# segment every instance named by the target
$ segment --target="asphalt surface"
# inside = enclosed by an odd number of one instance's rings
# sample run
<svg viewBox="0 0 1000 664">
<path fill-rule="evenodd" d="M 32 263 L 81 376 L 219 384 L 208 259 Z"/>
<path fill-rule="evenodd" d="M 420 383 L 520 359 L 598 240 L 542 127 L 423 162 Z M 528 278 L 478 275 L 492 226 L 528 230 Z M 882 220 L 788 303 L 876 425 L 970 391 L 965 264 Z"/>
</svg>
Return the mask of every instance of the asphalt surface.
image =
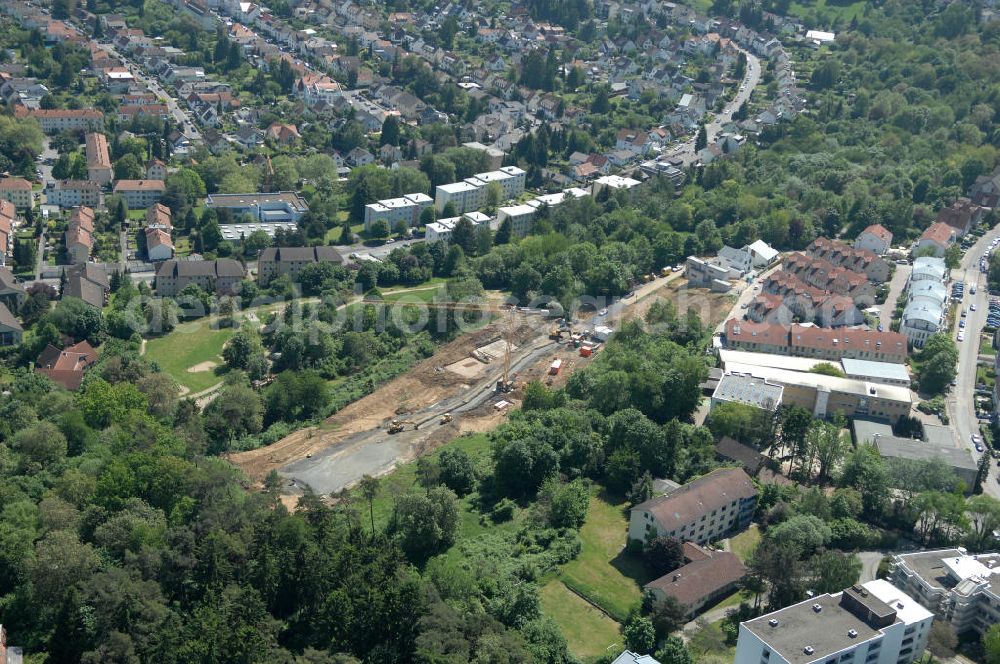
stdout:
<svg viewBox="0 0 1000 664">
<path fill-rule="evenodd" d="M 952 426 L 958 438 L 957 444 L 971 450 L 974 458 L 978 460 L 982 454 L 975 451 L 970 435 L 979 432 L 980 421 L 976 417 L 973 397 L 975 388 L 980 334 L 985 324 L 989 297 L 987 292 L 985 275 L 980 273 L 978 264 L 981 256 L 986 253 L 992 240 L 1000 236 L 1000 225 L 990 230 L 965 253 L 960 267 L 952 271 L 952 279 L 965 281 L 965 298 L 958 306 L 967 310 L 965 340 L 957 343 L 960 352 L 956 384 L 946 398 L 947 408 Z M 991 464 L 990 476 L 984 484 L 984 492 L 1000 499 L 1000 487 L 996 465 Z M 971 295 L 972 285 L 977 285 L 977 295 Z M 976 303 L 977 311 L 971 311 L 969 306 Z M 956 322 L 960 314 L 956 313 Z"/>
<path fill-rule="evenodd" d="M 747 67 L 743 80 L 735 98 L 727 104 L 723 111 L 715 116 L 713 120 L 705 125 L 709 145 L 722 130 L 722 126 L 731 121 L 733 115 L 743 104 L 748 102 L 760 79 L 761 73 L 761 66 L 760 59 L 751 53 L 737 46 L 740 51 L 747 57 Z M 694 148 L 696 136 L 693 136 L 679 146 L 663 155 L 670 160 L 681 159 L 685 167 L 690 166 L 698 160 L 697 154 Z"/>
</svg>

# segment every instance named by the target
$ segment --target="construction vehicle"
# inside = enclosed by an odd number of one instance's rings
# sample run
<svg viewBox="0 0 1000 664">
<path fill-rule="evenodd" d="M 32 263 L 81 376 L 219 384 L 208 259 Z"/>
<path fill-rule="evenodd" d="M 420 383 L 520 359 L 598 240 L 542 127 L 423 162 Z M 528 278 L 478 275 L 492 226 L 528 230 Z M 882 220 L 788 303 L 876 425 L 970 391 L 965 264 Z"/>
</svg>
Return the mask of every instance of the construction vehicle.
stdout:
<svg viewBox="0 0 1000 664">
<path fill-rule="evenodd" d="M 440 420 L 440 424 L 443 425 L 447 424 L 451 422 L 452 422 L 452 415 L 449 413 L 444 413 L 441 418 Z"/>
<path fill-rule="evenodd" d="M 515 374 L 511 374 L 510 370 L 511 360 L 511 353 L 516 325 L 517 309 L 512 309 L 507 312 L 505 331 L 504 329 L 505 346 L 503 370 L 501 378 L 497 380 L 496 387 L 496 393 L 500 394 L 512 392 L 515 387 L 514 380 Z"/>
<path fill-rule="evenodd" d="M 558 327 L 553 327 L 550 332 L 549 339 L 557 341 L 561 341 L 563 337 L 563 330 Z"/>
<path fill-rule="evenodd" d="M 392 420 L 390 424 L 388 429 L 388 433 L 393 434 L 399 433 L 403 431 L 406 425 L 410 424 L 415 426 L 415 422 L 407 420 Z"/>
</svg>

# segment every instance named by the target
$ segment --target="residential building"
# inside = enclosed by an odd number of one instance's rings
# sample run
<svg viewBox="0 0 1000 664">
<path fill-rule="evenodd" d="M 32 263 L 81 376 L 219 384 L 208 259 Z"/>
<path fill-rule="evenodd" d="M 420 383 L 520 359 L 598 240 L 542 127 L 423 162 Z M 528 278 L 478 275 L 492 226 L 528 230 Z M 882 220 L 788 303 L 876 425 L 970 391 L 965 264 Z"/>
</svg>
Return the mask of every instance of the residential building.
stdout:
<svg viewBox="0 0 1000 664">
<path fill-rule="evenodd" d="M 461 146 L 483 152 L 487 155 L 487 167 L 495 170 L 500 168 L 506 153 L 497 148 L 484 145 L 478 142 L 466 142 Z"/>
<path fill-rule="evenodd" d="M 15 110 L 15 117 L 30 117 L 36 119 L 44 133 L 56 133 L 66 130 L 76 131 L 99 130 L 104 127 L 104 114 L 100 111 L 92 109 L 28 109 L 19 106 Z"/>
<path fill-rule="evenodd" d="M 27 294 L 25 290 L 10 270 L 6 267 L 0 266 L 0 303 L 4 304 L 12 311 L 20 311 L 21 307 L 27 298 Z"/>
<path fill-rule="evenodd" d="M 509 166 L 492 171 L 477 174 L 460 182 L 436 186 L 435 192 L 435 206 L 438 212 L 443 212 L 448 203 L 452 203 L 458 215 L 481 208 L 486 202 L 486 192 L 491 183 L 497 183 L 501 189 L 501 202 L 516 198 L 524 192 L 526 172 L 515 166 Z"/>
<path fill-rule="evenodd" d="M 762 240 L 757 240 L 744 248 L 750 252 L 753 267 L 760 268 L 770 265 L 779 258 L 780 252 L 772 247 Z"/>
<path fill-rule="evenodd" d="M 316 247 L 268 247 L 261 251 L 258 260 L 258 281 L 264 286 L 277 276 L 288 275 L 293 282 L 297 281 L 299 272 L 305 267 L 317 263 L 342 263 L 342 258 L 336 248 L 331 246 L 320 246 Z"/>
<path fill-rule="evenodd" d="M 91 262 L 86 262 L 64 268 L 65 281 L 61 297 L 74 297 L 80 299 L 96 308 L 103 308 L 106 303 L 110 288 L 109 278 L 104 266 Z"/>
<path fill-rule="evenodd" d="M 91 208 L 85 206 L 74 209 L 70 217 L 67 229 L 64 235 L 64 240 L 67 256 L 70 262 L 74 264 L 85 263 L 89 259 L 93 246 L 94 220 L 94 212 Z"/>
<path fill-rule="evenodd" d="M 405 195 L 399 198 L 385 199 L 366 205 L 365 210 L 364 227 L 366 232 L 370 232 L 374 223 L 378 221 L 385 221 L 391 231 L 399 223 L 403 223 L 408 227 L 418 227 L 423 210 L 432 206 L 434 202 L 428 195 L 419 192 Z"/>
<path fill-rule="evenodd" d="M 166 166 L 161 160 L 154 158 L 146 166 L 146 177 L 150 180 L 165 180 L 168 174 Z"/>
<path fill-rule="evenodd" d="M 946 223 L 934 222 L 922 234 L 914 246 L 913 251 L 913 256 L 928 256 L 943 257 L 948 248 L 953 244 L 957 236 L 955 229 Z"/>
<path fill-rule="evenodd" d="M 979 224 L 985 214 L 986 209 L 974 203 L 967 197 L 960 197 L 951 205 L 940 210 L 935 222 L 947 224 L 954 230 L 957 238 L 962 238 L 972 230 L 975 226 Z"/>
<path fill-rule="evenodd" d="M 258 221 L 265 222 L 279 222 L 286 221 L 297 222 L 309 209 L 305 200 L 298 194 L 294 192 L 277 192 L 273 193 L 215 194 L 208 195 L 205 204 L 207 208 L 218 210 L 227 209 L 237 218 L 247 215 Z"/>
<path fill-rule="evenodd" d="M 289 124 L 274 123 L 269 126 L 265 132 L 265 138 L 281 145 L 285 146 L 293 144 L 296 141 L 301 139 L 301 135 L 295 125 Z"/>
<path fill-rule="evenodd" d="M 855 329 L 829 329 L 812 326 L 798 325 L 785 326 L 730 319 L 726 324 L 724 334 L 726 347 L 741 350 L 820 359 L 837 362 L 842 358 L 862 359 L 901 364 L 906 362 L 908 351 L 906 337 L 899 333 L 888 331 L 883 332 Z"/>
<path fill-rule="evenodd" d="M 997 207 L 1000 202 L 1000 167 L 996 167 L 990 175 L 980 175 L 970 189 L 970 197 L 973 203 L 986 207 L 992 208 Z"/>
<path fill-rule="evenodd" d="M 799 252 L 793 252 L 787 256 L 783 265 L 783 270 L 794 275 L 813 288 L 843 296 L 849 297 L 860 307 L 872 306 L 875 301 L 875 285 L 869 281 L 867 275 L 844 267 L 840 267 L 825 259 Z"/>
<path fill-rule="evenodd" d="M 854 248 L 867 250 L 879 256 L 883 256 L 890 250 L 893 234 L 880 224 L 872 224 L 862 231 L 854 241 Z"/>
<path fill-rule="evenodd" d="M 737 556 L 731 552 L 710 550 L 686 541 L 683 546 L 685 565 L 645 585 L 644 589 L 652 594 L 655 602 L 661 603 L 671 596 L 684 608 L 685 620 L 692 620 L 703 608 L 714 604 L 724 597 L 733 593 L 746 575 L 746 568 Z"/>
<path fill-rule="evenodd" d="M 748 475 L 741 469 L 717 469 L 662 496 L 655 497 L 631 508 L 628 539 L 644 542 L 653 537 L 662 535 L 700 544 L 705 544 L 746 528 L 751 521 L 756 505 L 757 491 Z"/>
<path fill-rule="evenodd" d="M 114 176 L 112 165 L 110 159 L 107 140 L 103 133 L 89 132 L 86 136 L 86 152 L 88 179 L 103 186 L 110 184 Z"/>
<path fill-rule="evenodd" d="M 915 259 L 908 282 L 907 295 L 907 302 L 902 315 L 900 330 L 914 347 L 921 348 L 929 337 L 941 330 L 944 323 L 948 307 L 946 282 L 950 273 L 942 258 L 927 256 L 922 256 Z"/>
<path fill-rule="evenodd" d="M 144 233 L 147 259 L 151 262 L 157 262 L 167 260 L 173 258 L 174 248 L 170 231 L 159 228 L 146 227 L 142 232 Z"/>
<path fill-rule="evenodd" d="M 734 402 L 752 406 L 763 410 L 775 411 L 781 403 L 783 389 L 781 385 L 774 384 L 750 374 L 727 373 L 722 376 L 711 397 L 711 406 L 713 410 L 718 404 Z"/>
<path fill-rule="evenodd" d="M 97 182 L 82 180 L 61 180 L 48 182 L 45 190 L 46 202 L 51 205 L 67 208 L 85 206 L 93 208 L 101 207 L 103 200 L 101 187 Z"/>
<path fill-rule="evenodd" d="M 641 184 L 640 181 L 627 177 L 616 175 L 605 175 L 597 178 L 592 184 L 591 189 L 592 195 L 596 197 L 605 189 L 610 193 L 620 190 L 627 191 Z"/>
<path fill-rule="evenodd" d="M 21 343 L 23 336 L 23 328 L 19 322 L 6 305 L 0 302 L 0 346 L 4 346 L 17 345 Z"/>
<path fill-rule="evenodd" d="M 956 633 L 973 632 L 981 634 L 1000 620 L 1000 555 L 995 552 L 971 555 L 962 547 L 893 555 L 889 570 L 891 583 L 952 627 Z"/>
<path fill-rule="evenodd" d="M 97 353 L 87 341 L 82 341 L 62 349 L 49 345 L 43 350 L 36 361 L 35 368 L 38 373 L 48 376 L 54 382 L 69 390 L 75 390 L 79 388 L 86 370 L 97 361 Z"/>
<path fill-rule="evenodd" d="M 163 230 L 172 230 L 172 214 L 169 208 L 165 205 L 161 203 L 155 203 L 147 208 L 145 221 L 147 228 L 157 228 Z"/>
<path fill-rule="evenodd" d="M 13 247 L 13 234 L 16 229 L 17 223 L 17 210 L 15 205 L 7 200 L 0 199 L 0 266 L 6 265 L 8 257 Z"/>
<path fill-rule="evenodd" d="M 740 624 L 734 664 L 826 664 L 833 662 L 864 664 L 910 664 L 921 657 L 926 646 L 934 616 L 913 599 L 884 580 L 876 580 L 860 585 L 856 585 L 835 594 L 826 593 L 808 598 L 801 602 Z"/>
<path fill-rule="evenodd" d="M 218 259 L 213 261 L 201 260 L 170 260 L 162 261 L 156 270 L 155 287 L 159 295 L 169 297 L 175 296 L 189 284 L 195 284 L 205 292 L 221 294 L 233 294 L 239 291 L 240 282 L 245 278 L 245 267 L 234 259 Z"/>
<path fill-rule="evenodd" d="M 855 272 L 864 274 L 869 280 L 877 284 L 883 283 L 889 280 L 891 269 L 889 262 L 873 252 L 850 245 L 820 237 L 815 240 L 806 250 L 808 254 L 825 260 L 836 266 L 848 269 Z"/>
<path fill-rule="evenodd" d="M 159 201 L 165 192 L 165 182 L 161 180 L 118 180 L 114 185 L 113 191 L 124 199 L 130 209 L 146 208 Z"/>
<path fill-rule="evenodd" d="M 23 178 L 9 177 L 0 179 L 0 199 L 6 200 L 12 203 L 19 209 L 25 209 L 32 208 L 34 204 L 34 200 L 31 183 Z"/>
<path fill-rule="evenodd" d="M 613 660 L 611 664 L 660 664 L 660 662 L 650 655 L 642 655 L 626 650 Z"/>
<path fill-rule="evenodd" d="M 519 205 L 498 207 L 497 214 L 498 225 L 503 223 L 508 220 L 513 234 L 519 237 L 525 237 L 531 230 L 534 218 L 538 210 L 533 206 L 525 204 Z"/>
</svg>

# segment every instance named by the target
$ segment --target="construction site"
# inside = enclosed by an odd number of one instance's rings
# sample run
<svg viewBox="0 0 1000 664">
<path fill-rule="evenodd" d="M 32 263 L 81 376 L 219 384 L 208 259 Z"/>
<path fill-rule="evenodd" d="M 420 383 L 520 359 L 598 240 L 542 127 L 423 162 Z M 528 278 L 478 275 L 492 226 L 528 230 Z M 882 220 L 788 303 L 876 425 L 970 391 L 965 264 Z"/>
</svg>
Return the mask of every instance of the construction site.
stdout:
<svg viewBox="0 0 1000 664">
<path fill-rule="evenodd" d="M 576 369 L 585 366 L 600 353 L 602 336 L 594 329 L 643 314 L 657 298 L 677 299 L 684 281 L 675 276 L 639 286 L 632 297 L 615 303 L 602 316 L 592 311 L 572 324 L 548 317 L 544 311 L 514 309 L 499 311 L 497 319 L 485 327 L 441 346 L 436 353 L 405 373 L 336 413 L 318 426 L 304 428 L 267 447 L 229 455 L 229 459 L 258 484 L 273 469 L 286 479 L 285 493 L 292 500 L 308 488 L 320 495 L 334 494 L 357 483 L 364 475 L 381 475 L 432 450 L 464 432 L 488 431 L 496 427 L 520 401 L 525 384 L 535 380 L 559 388 Z M 725 295 L 705 293 L 711 317 L 721 319 L 733 303 Z"/>
</svg>

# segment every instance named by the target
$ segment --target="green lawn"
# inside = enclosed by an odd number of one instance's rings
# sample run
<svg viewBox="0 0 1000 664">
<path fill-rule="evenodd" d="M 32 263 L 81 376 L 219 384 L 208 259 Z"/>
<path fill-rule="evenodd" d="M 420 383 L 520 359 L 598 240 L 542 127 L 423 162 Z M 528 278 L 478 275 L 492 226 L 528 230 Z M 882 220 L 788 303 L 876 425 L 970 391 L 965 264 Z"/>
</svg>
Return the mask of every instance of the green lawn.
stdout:
<svg viewBox="0 0 1000 664">
<path fill-rule="evenodd" d="M 605 654 L 612 645 L 623 645 L 618 624 L 571 591 L 561 581 L 553 580 L 542 587 L 540 596 L 543 613 L 553 619 L 566 639 L 570 650 L 576 657 L 585 661 L 594 659 Z"/>
<path fill-rule="evenodd" d="M 841 0 L 817 0 L 803 1 L 792 2 L 788 15 L 802 16 L 814 8 L 819 15 L 826 13 L 839 17 L 843 20 L 849 21 L 863 12 L 865 4 L 864 0 L 859 0 L 852 2 L 845 2 Z M 827 29 L 818 27 L 815 29 Z"/>
<path fill-rule="evenodd" d="M 982 335 L 980 341 L 979 354 L 988 355 L 995 355 L 996 351 L 992 345 L 992 339 L 991 335 Z"/>
<path fill-rule="evenodd" d="M 233 329 L 211 329 L 208 318 L 195 321 L 181 324 L 172 332 L 162 337 L 151 339 L 147 342 L 146 355 L 158 363 L 162 370 L 192 392 L 196 392 L 206 389 L 219 382 L 222 378 L 213 370 L 193 372 L 187 370 L 201 363 L 210 361 L 222 365 L 221 353 L 224 345 L 233 333 Z"/>
<path fill-rule="evenodd" d="M 586 597 L 620 621 L 624 620 L 632 607 L 641 601 L 642 585 L 651 580 L 641 561 L 626 553 L 624 547 L 627 536 L 627 520 L 624 510 L 625 504 L 613 505 L 599 495 L 591 498 L 586 521 L 580 532 L 582 547 L 580 555 L 564 567 L 560 579 L 567 585 Z"/>
<path fill-rule="evenodd" d="M 745 563 L 753 553 L 761 539 L 761 534 L 756 524 L 752 524 L 747 530 L 730 539 L 730 549 Z"/>
</svg>

